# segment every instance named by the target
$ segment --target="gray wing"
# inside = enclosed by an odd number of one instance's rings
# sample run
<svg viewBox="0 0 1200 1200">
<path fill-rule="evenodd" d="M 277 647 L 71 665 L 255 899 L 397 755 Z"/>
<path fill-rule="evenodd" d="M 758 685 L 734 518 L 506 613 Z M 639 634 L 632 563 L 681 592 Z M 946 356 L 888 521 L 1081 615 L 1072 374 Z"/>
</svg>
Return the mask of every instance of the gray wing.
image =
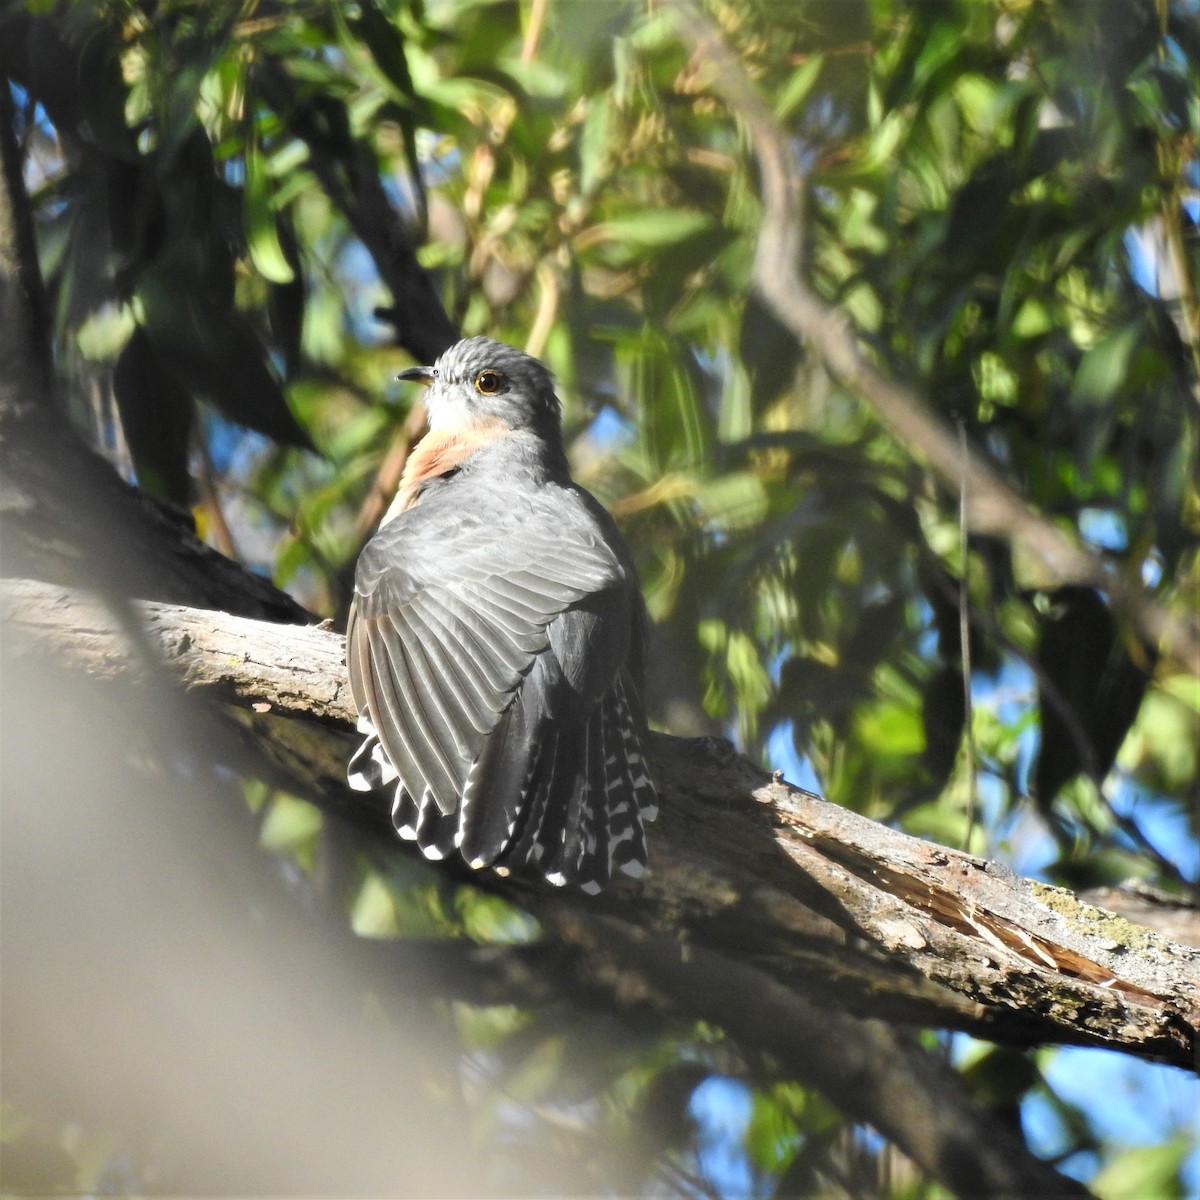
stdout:
<svg viewBox="0 0 1200 1200">
<path fill-rule="evenodd" d="M 347 655 L 353 699 L 409 796 L 417 802 L 431 796 L 441 814 L 452 814 L 464 794 L 472 768 L 524 677 L 550 642 L 549 628 L 554 619 L 587 596 L 625 585 L 625 571 L 594 519 L 564 491 L 551 497 L 525 498 L 499 521 L 494 509 L 485 520 L 424 503 L 383 527 L 360 556 L 347 638 Z"/>
</svg>

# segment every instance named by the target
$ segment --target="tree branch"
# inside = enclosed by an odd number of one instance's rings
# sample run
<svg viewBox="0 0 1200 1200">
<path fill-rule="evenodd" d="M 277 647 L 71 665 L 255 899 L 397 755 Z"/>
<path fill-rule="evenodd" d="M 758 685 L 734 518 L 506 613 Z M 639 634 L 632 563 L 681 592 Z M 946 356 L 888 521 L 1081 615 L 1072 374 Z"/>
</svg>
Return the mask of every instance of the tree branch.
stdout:
<svg viewBox="0 0 1200 1200">
<path fill-rule="evenodd" d="M 51 360 L 46 301 L 37 262 L 32 219 L 22 177 L 23 161 L 15 134 L 15 109 L 7 80 L 0 77 L 0 412 L 19 412 L 49 401 L 51 390 Z"/>
<path fill-rule="evenodd" d="M 760 172 L 763 213 L 753 272 L 754 286 L 774 315 L 794 336 L 812 346 L 832 375 L 871 406 L 882 423 L 898 440 L 924 458 L 946 486 L 956 494 L 965 473 L 970 483 L 969 521 L 972 532 L 999 537 L 1043 564 L 1057 584 L 1077 583 L 1103 590 L 1151 642 L 1160 644 L 1183 664 L 1200 662 L 1200 621 L 1175 615 L 1135 583 L 1131 583 L 1027 503 L 984 456 L 970 449 L 965 467 L 959 441 L 916 390 L 881 372 L 862 351 L 860 340 L 846 315 L 830 305 L 804 280 L 804 197 L 806 182 L 797 165 L 791 142 L 758 92 L 741 62 L 709 19 L 688 0 L 673 0 L 681 35 L 699 63 L 698 74 L 744 124 L 751 139 Z"/>
<path fill-rule="evenodd" d="M 1193 1067 L 1199 1018 L 1200 951 L 1185 948 L 1054 888 L 1017 878 L 1001 866 L 902 834 L 765 775 L 721 741 L 653 736 L 650 751 L 663 813 L 652 834 L 653 868 L 646 881 L 622 883 L 597 902 L 515 881 L 500 887 L 527 903 L 553 896 L 554 909 L 613 918 L 742 963 L 819 1003 L 860 1016 L 956 1029 L 1019 1046 L 1052 1042 L 1102 1046 Z M 135 637 L 89 594 L 10 579 L 0 586 L 5 654 L 49 653 L 95 675 L 136 675 L 149 670 L 135 649 L 141 639 L 184 685 L 235 707 L 244 730 L 273 749 L 276 761 L 343 807 L 352 803 L 341 776 L 356 714 L 347 689 L 341 635 L 320 628 L 284 626 L 218 613 L 140 601 L 134 607 L 142 627 Z"/>
<path fill-rule="evenodd" d="M 672 996 L 687 996 L 695 1013 L 725 1030 L 741 1046 L 766 1048 L 789 1074 L 817 1088 L 850 1119 L 868 1122 L 956 1195 L 981 1200 L 986 1197 L 1089 1196 L 1089 1190 L 1032 1156 L 1016 1134 L 975 1103 L 957 1072 L 882 1021 L 855 1017 L 815 1005 L 771 976 L 770 972 L 702 947 L 682 949 L 677 937 L 645 931 L 622 921 L 562 913 L 549 924 L 555 936 L 612 962 L 614 991 L 648 985 Z M 634 980 L 620 978 L 632 971 Z"/>
<path fill-rule="evenodd" d="M 381 313 L 394 325 L 398 343 L 424 363 L 432 363 L 460 334 L 446 313 L 426 271 L 421 266 L 401 220 L 386 195 L 372 149 L 351 135 L 344 110 L 326 99 L 322 105 L 305 97 L 293 77 L 277 61 L 262 62 L 254 76 L 265 98 L 289 128 L 309 149 L 308 165 L 339 211 L 344 213 L 354 233 L 371 254 L 384 284 L 392 294 L 392 305 Z"/>
</svg>

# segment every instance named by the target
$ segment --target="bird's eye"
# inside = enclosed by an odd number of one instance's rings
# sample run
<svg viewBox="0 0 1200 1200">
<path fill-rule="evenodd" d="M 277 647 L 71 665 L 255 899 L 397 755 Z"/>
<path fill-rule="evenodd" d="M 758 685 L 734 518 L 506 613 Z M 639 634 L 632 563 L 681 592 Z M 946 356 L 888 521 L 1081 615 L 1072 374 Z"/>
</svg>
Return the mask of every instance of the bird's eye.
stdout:
<svg viewBox="0 0 1200 1200">
<path fill-rule="evenodd" d="M 475 379 L 476 390 L 485 395 L 495 395 L 502 389 L 503 378 L 497 371 L 486 370 L 479 373 Z"/>
</svg>

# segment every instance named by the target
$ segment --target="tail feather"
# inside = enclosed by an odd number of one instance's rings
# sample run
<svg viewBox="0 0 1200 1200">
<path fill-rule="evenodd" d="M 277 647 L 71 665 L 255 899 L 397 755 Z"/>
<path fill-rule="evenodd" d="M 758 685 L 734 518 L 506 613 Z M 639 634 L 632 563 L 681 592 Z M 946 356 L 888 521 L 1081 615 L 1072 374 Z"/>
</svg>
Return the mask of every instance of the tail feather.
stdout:
<svg viewBox="0 0 1200 1200">
<path fill-rule="evenodd" d="M 519 833 L 501 861 L 513 869 L 533 867 L 554 885 L 572 883 L 593 894 L 603 889 L 616 869 L 633 876 L 644 874 L 647 855 L 644 825 L 657 815 L 656 793 L 646 771 L 637 727 L 622 685 L 618 683 L 593 710 L 585 726 L 573 729 L 551 724 L 544 733 L 553 743 L 543 748 L 543 760 L 530 779 L 527 811 L 523 814 Z"/>
<path fill-rule="evenodd" d="M 461 855 L 475 869 L 493 864 L 510 844 L 528 798 L 530 780 L 536 769 L 539 747 L 530 730 L 531 721 L 522 697 L 518 694 L 485 741 L 484 747 L 471 770 L 460 802 L 457 838 Z"/>
<path fill-rule="evenodd" d="M 537 837 L 542 852 L 538 857 L 539 867 L 547 881 L 556 886 L 562 886 L 573 880 L 582 844 L 582 815 L 586 791 L 586 778 L 583 774 L 583 755 L 586 751 L 586 737 L 579 729 L 560 731 L 557 745 L 558 753 L 553 777 L 547 783 L 547 806 Z"/>
<path fill-rule="evenodd" d="M 617 870 L 633 877 L 644 874 L 647 858 L 645 826 L 658 815 L 657 795 L 646 768 L 638 725 L 620 678 L 582 724 L 572 724 L 563 714 L 549 715 L 519 693 L 485 741 L 484 748 L 471 769 L 456 809 L 444 814 L 430 786 L 425 787 L 418 801 L 405 787 L 368 718 L 360 718 L 359 729 L 367 736 L 350 762 L 350 783 L 361 790 L 395 784 L 392 818 L 399 837 L 416 842 L 426 857 L 438 861 L 458 851 L 473 869 L 492 865 L 506 872 L 534 871 L 556 886 L 573 884 L 592 895 L 602 890 Z"/>
<path fill-rule="evenodd" d="M 527 797 L 514 836 L 502 858 L 504 865 L 513 871 L 539 866 L 545 853 L 542 831 L 559 767 L 559 740 L 557 728 L 548 724 L 543 726 L 539 742 L 537 758 L 527 786 Z"/>
<path fill-rule="evenodd" d="M 633 716 L 623 684 L 618 680 L 615 690 L 622 749 L 618 756 L 621 778 L 619 792 L 625 802 L 614 809 L 610 830 L 612 841 L 612 865 L 626 874 L 637 877 L 645 873 L 647 858 L 645 826 L 658 816 L 657 794 L 648 774 L 642 752 L 638 726 Z"/>
<path fill-rule="evenodd" d="M 614 797 L 611 789 L 610 762 L 613 757 L 610 747 L 613 733 L 611 726 L 611 706 L 607 697 L 593 712 L 587 726 L 586 762 L 583 777 L 586 782 L 586 800 L 583 811 L 583 844 L 577 870 L 577 881 L 582 890 L 595 895 L 609 882 L 611 870 L 610 835 L 610 805 Z"/>
</svg>

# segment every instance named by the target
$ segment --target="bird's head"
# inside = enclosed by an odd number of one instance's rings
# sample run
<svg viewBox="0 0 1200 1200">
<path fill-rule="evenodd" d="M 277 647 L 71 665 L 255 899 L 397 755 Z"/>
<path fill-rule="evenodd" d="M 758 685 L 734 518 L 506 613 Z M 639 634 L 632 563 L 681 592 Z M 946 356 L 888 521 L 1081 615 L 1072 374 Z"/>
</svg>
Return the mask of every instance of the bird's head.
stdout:
<svg viewBox="0 0 1200 1200">
<path fill-rule="evenodd" d="M 508 345 L 480 336 L 460 341 L 443 353 L 432 367 L 414 367 L 401 372 L 397 379 L 420 382 L 429 388 L 425 403 L 431 433 L 451 433 L 496 423 L 515 431 L 533 431 L 556 442 L 561 441 L 561 406 L 551 373 L 536 359 Z"/>
</svg>

